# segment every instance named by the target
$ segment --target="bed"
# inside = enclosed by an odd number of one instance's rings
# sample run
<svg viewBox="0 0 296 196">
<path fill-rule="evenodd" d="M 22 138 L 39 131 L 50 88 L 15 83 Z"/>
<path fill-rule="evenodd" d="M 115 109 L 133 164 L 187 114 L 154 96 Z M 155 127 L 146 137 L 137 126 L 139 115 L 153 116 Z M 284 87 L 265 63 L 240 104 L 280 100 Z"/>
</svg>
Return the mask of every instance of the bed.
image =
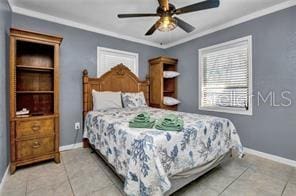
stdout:
<svg viewBox="0 0 296 196">
<path fill-rule="evenodd" d="M 83 106 L 84 128 L 84 147 L 92 147 L 106 162 L 110 167 L 124 182 L 124 190 L 127 195 L 169 195 L 202 175 L 215 167 L 224 161 L 231 155 L 231 150 L 236 149 L 241 156 L 243 151 L 240 139 L 232 122 L 227 119 L 217 117 L 172 111 L 148 107 L 113 109 L 92 111 L 92 90 L 103 91 L 140 92 L 144 92 L 147 104 L 149 101 L 149 81 L 141 81 L 124 65 L 120 64 L 109 71 L 99 78 L 89 78 L 86 69 L 83 73 Z M 184 120 L 184 127 L 181 132 L 165 131 L 154 129 L 140 129 L 128 127 L 128 122 L 138 114 L 144 111 L 150 113 L 153 117 L 157 119 L 166 114 L 171 113 L 177 115 Z"/>
</svg>

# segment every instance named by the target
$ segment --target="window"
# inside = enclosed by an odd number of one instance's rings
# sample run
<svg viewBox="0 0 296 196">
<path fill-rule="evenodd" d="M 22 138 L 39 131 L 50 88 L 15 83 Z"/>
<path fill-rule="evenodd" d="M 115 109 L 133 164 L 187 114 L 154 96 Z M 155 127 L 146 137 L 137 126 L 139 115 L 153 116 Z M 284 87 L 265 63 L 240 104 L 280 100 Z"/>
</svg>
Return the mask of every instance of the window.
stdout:
<svg viewBox="0 0 296 196">
<path fill-rule="evenodd" d="M 205 48 L 199 50 L 199 109 L 202 110 L 233 113 L 240 114 L 252 115 L 252 95 L 251 97 L 252 89 L 252 36 L 246 37 L 220 44 Z"/>
<path fill-rule="evenodd" d="M 134 74 L 138 76 L 138 54 L 119 50 L 110 49 L 108 48 L 98 47 L 97 52 L 97 76 L 99 77 L 109 70 L 113 67 L 121 63 L 128 67 Z"/>
</svg>

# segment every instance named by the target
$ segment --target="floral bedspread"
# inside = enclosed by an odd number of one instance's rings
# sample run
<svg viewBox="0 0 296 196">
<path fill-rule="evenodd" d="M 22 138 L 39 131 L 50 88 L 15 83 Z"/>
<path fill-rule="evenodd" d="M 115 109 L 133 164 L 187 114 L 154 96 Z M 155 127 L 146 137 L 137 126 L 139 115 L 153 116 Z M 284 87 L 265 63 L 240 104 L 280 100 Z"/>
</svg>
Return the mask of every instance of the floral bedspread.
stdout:
<svg viewBox="0 0 296 196">
<path fill-rule="evenodd" d="M 88 138 L 91 144 L 95 145 L 100 151 L 115 168 L 117 172 L 125 177 L 125 183 L 124 190 L 127 195 L 139 195 L 143 196 L 150 195 L 161 195 L 171 188 L 169 177 L 181 172 L 206 163 L 224 154 L 233 148 L 237 149 L 241 154 L 243 150 L 240 139 L 232 122 L 227 119 L 211 116 L 202 115 L 170 111 L 147 107 L 135 108 L 116 109 L 100 111 L 92 111 L 87 114 L 85 121 L 84 134 L 84 138 Z M 128 121 L 135 117 L 138 113 L 144 111 L 149 112 L 153 118 L 158 119 L 164 115 L 170 113 L 178 114 L 184 121 L 184 128 L 182 132 L 163 131 L 155 129 L 140 129 L 128 127 Z"/>
</svg>

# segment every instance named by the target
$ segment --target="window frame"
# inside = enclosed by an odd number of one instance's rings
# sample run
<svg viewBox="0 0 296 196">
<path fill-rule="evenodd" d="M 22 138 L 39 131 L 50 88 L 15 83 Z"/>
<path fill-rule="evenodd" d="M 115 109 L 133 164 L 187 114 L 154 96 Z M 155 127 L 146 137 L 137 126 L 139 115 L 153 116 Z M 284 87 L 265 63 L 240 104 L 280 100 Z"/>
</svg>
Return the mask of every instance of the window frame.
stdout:
<svg viewBox="0 0 296 196">
<path fill-rule="evenodd" d="M 237 39 L 233 40 L 203 48 L 199 49 L 198 56 L 199 54 L 199 75 L 198 73 L 199 79 L 199 91 L 198 89 L 199 95 L 199 102 L 198 109 L 204 111 L 208 111 L 219 112 L 235 114 L 249 115 L 253 115 L 252 108 L 253 107 L 252 100 L 253 79 L 252 76 L 252 66 L 253 62 L 252 61 L 253 57 L 252 40 L 252 36 L 250 35 Z M 202 101 L 204 81 L 204 65 L 203 58 L 205 54 L 212 52 L 218 51 L 224 49 L 222 48 L 227 49 L 236 44 L 238 44 L 241 42 L 247 42 L 248 44 L 248 110 L 237 108 L 231 108 L 215 106 L 216 107 L 210 107 L 202 106 Z"/>
<path fill-rule="evenodd" d="M 101 56 L 105 54 L 103 53 L 111 53 L 118 54 L 118 56 L 122 55 L 123 56 L 128 56 L 133 60 L 135 64 L 134 65 L 133 64 L 134 68 L 127 67 L 137 76 L 139 76 L 139 55 L 140 54 L 131 52 L 120 50 L 114 49 L 102 47 L 97 47 L 97 77 L 101 77 L 104 73 L 101 73 L 102 66 L 104 66 L 102 61 Z M 129 65 L 124 65 L 127 66 L 131 66 Z M 114 66 L 116 66 L 115 64 Z"/>
</svg>

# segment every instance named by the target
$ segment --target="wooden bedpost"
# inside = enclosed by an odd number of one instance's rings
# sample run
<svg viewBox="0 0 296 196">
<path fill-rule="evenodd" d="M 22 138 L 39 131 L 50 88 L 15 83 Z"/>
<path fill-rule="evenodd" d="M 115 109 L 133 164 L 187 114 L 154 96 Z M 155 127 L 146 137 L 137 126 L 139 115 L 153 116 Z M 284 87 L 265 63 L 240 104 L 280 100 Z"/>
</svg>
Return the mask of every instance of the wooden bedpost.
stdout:
<svg viewBox="0 0 296 196">
<path fill-rule="evenodd" d="M 83 79 L 82 77 L 83 83 L 83 114 L 82 112 L 83 118 L 83 128 L 84 126 L 85 117 L 89 109 L 88 108 L 89 103 L 88 102 L 89 98 L 89 94 L 88 89 L 89 91 L 88 84 L 88 72 L 85 68 L 85 70 L 83 70 Z M 83 148 L 87 148 L 89 147 L 89 143 L 88 139 L 83 138 Z"/>
</svg>

